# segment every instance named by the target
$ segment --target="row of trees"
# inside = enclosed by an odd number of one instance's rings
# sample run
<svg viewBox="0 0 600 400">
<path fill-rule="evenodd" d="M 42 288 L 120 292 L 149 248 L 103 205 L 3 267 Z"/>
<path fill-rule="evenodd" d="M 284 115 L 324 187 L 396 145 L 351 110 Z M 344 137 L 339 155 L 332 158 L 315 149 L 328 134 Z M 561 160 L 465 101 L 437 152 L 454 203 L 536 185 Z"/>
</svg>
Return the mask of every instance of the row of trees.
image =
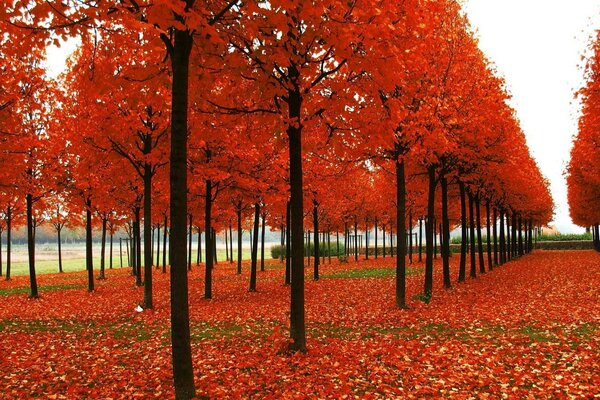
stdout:
<svg viewBox="0 0 600 400">
<path fill-rule="evenodd" d="M 600 32 L 596 32 L 595 40 L 590 45 L 590 55 L 587 61 L 585 72 L 587 83 L 585 87 L 580 90 L 579 94 L 582 104 L 582 112 L 579 119 L 578 133 L 574 140 L 567 172 L 568 197 L 571 219 L 580 226 L 592 227 L 595 248 L 600 252 L 600 213 L 596 206 L 600 193 L 600 171 L 598 167 L 598 145 L 600 137 Z"/>
<path fill-rule="evenodd" d="M 503 85 L 479 49 L 456 0 L 424 0 L 347 2 L 334 0 L 249 2 L 188 0 L 175 2 L 118 1 L 53 3 L 14 1 L 1 10 L 3 79 L 0 115 L 2 135 L 1 203 L 9 235 L 14 212 L 23 202 L 29 234 L 31 286 L 35 297 L 34 228 L 39 215 L 54 209 L 83 217 L 87 229 L 89 290 L 93 290 L 91 233 L 94 222 L 106 229 L 132 220 L 133 236 L 144 243 L 144 307 L 152 308 L 152 226 L 162 226 L 169 233 L 173 359 L 176 394 L 183 399 L 194 395 L 189 332 L 186 261 L 187 231 L 189 225 L 205 233 L 205 298 L 212 298 L 213 232 L 241 232 L 244 221 L 252 223 L 254 246 L 257 250 L 259 220 L 286 233 L 289 261 L 285 280 L 290 283 L 290 350 L 306 350 L 304 306 L 304 229 L 312 228 L 317 249 L 321 232 L 350 232 L 377 226 L 396 233 L 396 306 L 406 307 L 406 231 L 424 220 L 426 249 L 425 296 L 431 297 L 433 284 L 433 234 L 440 224 L 444 285 L 450 288 L 449 231 L 458 225 L 471 230 L 471 249 L 477 236 L 482 257 L 481 227 L 499 228 L 500 246 L 507 223 L 515 240 L 551 218 L 552 203 L 547 186 L 527 148 Z M 40 63 L 44 46 L 59 35 L 80 37 L 81 43 L 59 83 L 46 82 Z M 256 289 L 256 254 L 251 269 L 251 291 Z M 314 264 L 314 279 L 319 279 L 318 256 Z M 459 280 L 464 280 L 465 246 Z M 141 253 L 136 262 L 141 272 Z"/>
</svg>

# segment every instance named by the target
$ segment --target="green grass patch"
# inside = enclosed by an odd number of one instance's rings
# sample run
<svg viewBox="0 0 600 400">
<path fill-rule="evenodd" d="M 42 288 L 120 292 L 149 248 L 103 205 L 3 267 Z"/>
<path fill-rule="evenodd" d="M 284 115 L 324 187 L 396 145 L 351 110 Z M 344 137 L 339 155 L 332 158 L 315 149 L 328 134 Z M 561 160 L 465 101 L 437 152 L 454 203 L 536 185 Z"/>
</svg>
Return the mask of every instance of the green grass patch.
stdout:
<svg viewBox="0 0 600 400">
<path fill-rule="evenodd" d="M 336 272 L 329 274 L 325 274 L 320 277 L 324 278 L 328 278 L 332 279 L 341 278 L 383 278 L 395 276 L 396 272 L 395 268 L 369 268 L 365 269 L 352 269 Z M 424 270 L 421 268 L 408 268 L 406 271 L 406 275 L 409 276 L 421 273 Z"/>
<path fill-rule="evenodd" d="M 59 284 L 57 285 L 38 285 L 38 291 L 41 295 L 42 293 L 52 291 L 67 290 L 84 288 L 84 285 L 78 284 Z M 18 287 L 4 288 L 0 288 L 0 296 L 8 296 L 24 294 L 30 294 L 30 287 Z"/>
<path fill-rule="evenodd" d="M 547 235 L 543 235 L 539 236 L 538 241 L 581 241 L 592 240 L 592 233 L 584 233 L 582 234 L 565 234 Z"/>
</svg>

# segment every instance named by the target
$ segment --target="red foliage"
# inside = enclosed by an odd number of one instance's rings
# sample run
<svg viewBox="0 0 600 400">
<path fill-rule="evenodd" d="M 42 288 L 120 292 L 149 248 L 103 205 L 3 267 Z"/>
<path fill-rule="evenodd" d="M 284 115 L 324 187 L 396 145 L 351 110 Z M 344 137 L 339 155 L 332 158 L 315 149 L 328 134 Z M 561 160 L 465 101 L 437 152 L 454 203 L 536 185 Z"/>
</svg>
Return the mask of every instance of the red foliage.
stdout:
<svg viewBox="0 0 600 400">
<path fill-rule="evenodd" d="M 340 398 L 345 395 L 366 398 L 506 395 L 510 397 L 591 397 L 600 385 L 598 365 L 600 303 L 598 297 L 600 255 L 594 252 L 536 252 L 449 290 L 435 290 L 431 305 L 412 298 L 409 310 L 397 310 L 394 304 L 392 266 L 392 258 L 322 266 L 322 280 L 306 284 L 309 349 L 306 354 L 287 355 L 280 351 L 287 340 L 288 287 L 283 286 L 282 270 L 274 265 L 259 276 L 259 293 L 246 292 L 247 277 L 236 275 L 233 268 L 219 263 L 214 270 L 215 300 L 203 300 L 202 269 L 195 269 L 190 273 L 191 329 L 198 394 L 216 398 L 302 398 L 306 396 Z M 168 317 L 168 276 L 156 274 L 155 311 L 134 312 L 142 289 L 135 287 L 127 269 L 109 271 L 109 280 L 100 282 L 96 292 L 86 293 L 84 273 L 40 276 L 41 300 L 28 300 L 26 294 L 6 295 L 28 285 L 25 277 L 17 277 L 11 282 L 0 282 L 3 306 L 0 310 L 0 370 L 0 392 L 13 399 L 40 396 L 47 398 L 172 398 Z M 407 279 L 409 299 L 421 291 L 422 265 L 413 263 L 414 273 Z M 327 277 L 334 274 L 353 275 L 370 271 L 378 277 L 362 278 Z"/>
</svg>

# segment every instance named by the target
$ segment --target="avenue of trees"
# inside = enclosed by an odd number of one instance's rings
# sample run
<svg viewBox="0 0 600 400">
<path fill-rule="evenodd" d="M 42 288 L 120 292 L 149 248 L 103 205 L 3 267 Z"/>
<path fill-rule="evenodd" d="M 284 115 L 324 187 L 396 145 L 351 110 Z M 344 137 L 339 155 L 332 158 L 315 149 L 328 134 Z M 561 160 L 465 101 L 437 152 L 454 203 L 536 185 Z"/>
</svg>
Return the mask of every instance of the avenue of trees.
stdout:
<svg viewBox="0 0 600 400">
<path fill-rule="evenodd" d="M 595 160 L 599 159 L 598 145 L 600 138 L 600 33 L 597 33 L 595 39 L 591 44 L 590 49 L 591 55 L 587 62 L 585 73 L 587 83 L 585 87 L 580 90 L 579 94 L 582 104 L 582 112 L 579 120 L 578 133 L 574 140 L 567 172 L 568 198 L 571 218 L 576 224 L 586 227 L 591 227 L 595 249 L 600 251 L 600 213 L 597 206 L 600 193 L 600 171 Z"/>
<path fill-rule="evenodd" d="M 215 234 L 226 233 L 233 247 L 232 228 L 253 230 L 253 254 L 248 289 L 257 291 L 257 251 L 261 225 L 282 231 L 288 259 L 286 282 L 290 284 L 290 351 L 307 350 L 304 308 L 304 231 L 313 231 L 315 248 L 312 276 L 319 280 L 319 242 L 334 234 L 371 230 L 396 237 L 396 306 L 406 308 L 406 231 L 421 226 L 426 240 L 423 296 L 431 298 L 433 287 L 434 233 L 441 233 L 442 272 L 445 288 L 531 251 L 532 231 L 551 219 L 553 207 L 547 184 L 531 156 L 502 82 L 480 50 L 458 3 L 454 0 L 354 1 L 321 0 L 215 1 L 84 0 L 56 2 L 8 0 L 0 11 L 0 145 L 0 233 L 9 247 L 13 227 L 27 225 L 30 260 L 31 297 L 37 297 L 34 230 L 42 222 L 53 224 L 59 234 L 64 225 L 87 228 L 89 291 L 94 290 L 95 269 L 91 255 L 91 228 L 101 228 L 104 238 L 123 225 L 132 232 L 136 282 L 144 287 L 143 307 L 152 309 L 152 229 L 169 236 L 173 364 L 176 393 L 182 399 L 194 396 L 188 308 L 188 230 L 204 234 L 205 298 L 219 296 L 212 280 Z M 81 44 L 69 60 L 67 70 L 55 81 L 47 80 L 42 63 L 47 44 L 66 37 L 78 37 Z M 450 276 L 450 230 L 463 229 L 459 276 Z M 597 184 L 583 172 L 570 172 L 579 205 Z M 594 89 L 590 87 L 579 142 L 594 134 Z M 600 220 L 581 211 L 578 221 L 597 225 Z M 10 258 L 3 273 L 10 278 Z M 105 278 L 103 262 L 98 276 Z M 237 273 L 242 271 L 239 251 Z M 590 75 L 598 75 L 593 62 Z"/>
</svg>

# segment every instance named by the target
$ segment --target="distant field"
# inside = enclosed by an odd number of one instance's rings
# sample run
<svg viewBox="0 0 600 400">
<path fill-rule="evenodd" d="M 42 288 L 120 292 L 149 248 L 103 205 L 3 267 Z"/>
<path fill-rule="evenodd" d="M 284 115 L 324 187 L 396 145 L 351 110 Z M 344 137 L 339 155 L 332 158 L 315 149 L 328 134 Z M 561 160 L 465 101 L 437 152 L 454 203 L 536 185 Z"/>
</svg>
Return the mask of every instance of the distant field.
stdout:
<svg viewBox="0 0 600 400">
<path fill-rule="evenodd" d="M 36 273 L 41 274 L 54 273 L 58 272 L 58 257 L 57 246 L 54 244 L 38 244 L 36 247 Z M 81 244 L 63 244 L 62 249 L 63 272 L 73 272 L 80 271 L 85 269 L 85 246 Z M 24 245 L 13 245 L 11 257 L 11 276 L 29 275 L 29 269 L 27 247 Z M 121 258 L 119 250 L 119 243 L 117 240 L 113 245 L 113 268 L 120 268 L 121 264 Z M 93 265 L 96 270 L 100 268 L 100 245 L 94 242 L 93 249 L 94 256 L 93 261 Z M 6 268 L 6 248 L 4 244 L 2 251 L 2 272 L 4 275 Z M 224 262 L 226 258 L 225 248 L 217 250 L 217 259 Z M 122 256 L 123 268 L 128 266 L 126 247 L 123 246 Z M 251 253 L 249 248 L 243 248 L 242 255 L 242 259 L 246 260 L 251 258 Z M 265 247 L 265 259 L 271 259 L 270 248 L 271 244 Z M 106 252 L 105 268 L 109 269 L 109 250 L 107 245 Z M 195 264 L 197 259 L 197 250 L 193 248 L 192 253 L 192 263 Z M 234 247 L 233 258 L 237 261 L 237 254 Z M 162 248 L 159 261 L 162 267 Z M 204 250 L 202 253 L 202 259 L 204 262 Z M 157 263 L 156 256 L 154 252 L 155 264 Z"/>
</svg>

